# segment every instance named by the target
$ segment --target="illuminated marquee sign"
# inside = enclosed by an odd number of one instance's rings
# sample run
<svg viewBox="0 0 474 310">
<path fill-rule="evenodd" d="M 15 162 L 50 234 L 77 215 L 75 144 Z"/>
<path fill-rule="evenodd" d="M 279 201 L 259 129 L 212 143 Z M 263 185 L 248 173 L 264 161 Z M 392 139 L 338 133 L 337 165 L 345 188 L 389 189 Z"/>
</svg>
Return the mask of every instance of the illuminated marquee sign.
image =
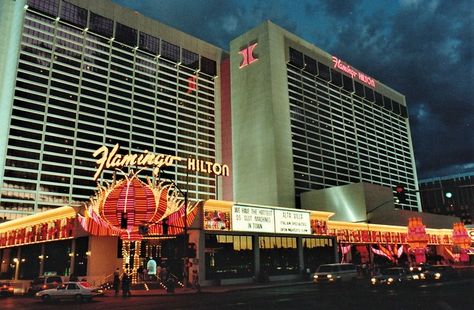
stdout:
<svg viewBox="0 0 474 310">
<path fill-rule="evenodd" d="M 239 51 L 239 54 L 243 57 L 241 62 L 239 68 L 242 68 L 247 66 L 258 60 L 258 59 L 255 55 L 254 57 L 253 51 L 257 45 L 259 43 L 254 43 L 244 48 Z"/>
<path fill-rule="evenodd" d="M 53 241 L 65 239 L 73 237 L 73 233 L 75 218 L 65 218 L 48 222 L 35 224 L 35 225 L 28 226 L 18 229 L 14 229 L 0 234 L 0 248 L 36 243 L 49 241 Z"/>
<path fill-rule="evenodd" d="M 373 88 L 377 87 L 376 86 L 375 79 L 372 78 L 357 70 L 353 68 L 349 65 L 345 63 L 340 59 L 334 56 L 332 56 L 333 68 L 339 69 L 341 71 L 349 75 L 352 79 L 356 78 L 363 83 Z"/>
<path fill-rule="evenodd" d="M 274 233 L 291 234 L 311 234 L 310 215 L 310 211 L 300 211 L 286 210 L 248 206 L 238 205 L 232 205 L 232 230 L 238 231 Z"/>
<path fill-rule="evenodd" d="M 310 216 L 310 212 L 299 211 L 295 211 L 279 210 L 275 209 L 275 233 L 298 234 L 311 234 Z"/>
<path fill-rule="evenodd" d="M 183 161 L 187 161 L 187 169 L 196 172 L 213 173 L 216 175 L 229 176 L 229 168 L 227 165 L 205 161 L 193 158 L 182 158 L 177 156 L 151 153 L 146 150 L 141 154 L 127 154 L 125 155 L 117 154 L 120 148 L 119 144 L 117 144 L 110 150 L 107 146 L 102 146 L 93 153 L 93 157 L 100 157 L 95 161 L 98 166 L 93 178 L 96 181 L 104 169 L 115 168 L 121 168 L 128 166 L 154 167 L 156 169 L 166 166 L 170 166 L 175 164 L 175 162 Z"/>
<path fill-rule="evenodd" d="M 234 231 L 263 232 L 272 233 L 275 231 L 274 216 L 274 209 L 237 205 L 232 205 L 232 228 Z"/>
</svg>

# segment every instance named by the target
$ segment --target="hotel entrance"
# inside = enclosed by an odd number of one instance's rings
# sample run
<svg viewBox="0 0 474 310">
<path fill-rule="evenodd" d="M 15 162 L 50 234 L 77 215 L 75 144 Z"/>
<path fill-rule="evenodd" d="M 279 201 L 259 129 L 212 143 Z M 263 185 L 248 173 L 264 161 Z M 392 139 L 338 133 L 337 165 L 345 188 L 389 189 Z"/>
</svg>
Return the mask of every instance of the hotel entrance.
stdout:
<svg viewBox="0 0 474 310">
<path fill-rule="evenodd" d="M 164 284 L 171 278 L 181 280 L 183 276 L 184 261 L 185 257 L 184 244 L 184 235 L 166 236 L 145 238 L 139 241 L 130 241 L 118 239 L 118 250 L 117 257 L 122 258 L 123 266 L 123 270 L 132 275 L 132 283 L 153 283 Z"/>
</svg>

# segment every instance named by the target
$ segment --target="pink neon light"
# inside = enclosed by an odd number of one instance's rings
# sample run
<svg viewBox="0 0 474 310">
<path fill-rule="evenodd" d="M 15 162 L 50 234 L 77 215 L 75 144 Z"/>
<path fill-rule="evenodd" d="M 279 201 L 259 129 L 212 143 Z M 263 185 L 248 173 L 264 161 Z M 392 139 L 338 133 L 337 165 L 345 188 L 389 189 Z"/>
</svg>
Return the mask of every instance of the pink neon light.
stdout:
<svg viewBox="0 0 474 310">
<path fill-rule="evenodd" d="M 253 51 L 255 47 L 256 47 L 258 43 L 255 43 L 239 51 L 239 54 L 242 55 L 243 58 L 239 68 L 241 68 L 245 67 L 258 60 L 253 54 Z"/>
<path fill-rule="evenodd" d="M 376 84 L 374 79 L 368 76 L 363 73 L 356 70 L 349 65 L 345 63 L 341 60 L 334 56 L 332 56 L 333 65 L 333 69 L 334 68 L 338 69 L 349 75 L 352 79 L 356 78 L 360 81 L 369 86 L 375 88 Z"/>
<path fill-rule="evenodd" d="M 187 78 L 188 82 L 187 93 L 191 93 L 197 89 L 196 80 L 197 82 L 197 77 L 195 76 L 191 76 Z"/>
</svg>

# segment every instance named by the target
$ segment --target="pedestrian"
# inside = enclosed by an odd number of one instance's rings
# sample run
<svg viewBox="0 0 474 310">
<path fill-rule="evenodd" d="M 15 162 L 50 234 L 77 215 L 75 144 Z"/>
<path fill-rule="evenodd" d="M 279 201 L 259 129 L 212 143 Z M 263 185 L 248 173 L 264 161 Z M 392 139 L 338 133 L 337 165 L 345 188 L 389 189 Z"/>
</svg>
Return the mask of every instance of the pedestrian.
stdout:
<svg viewBox="0 0 474 310">
<path fill-rule="evenodd" d="M 137 274 L 138 278 L 140 281 L 144 280 L 143 277 L 143 267 L 140 265 L 137 269 Z"/>
<path fill-rule="evenodd" d="M 113 276 L 114 276 L 113 281 L 113 287 L 115 292 L 115 296 L 118 296 L 119 292 L 120 284 L 120 275 L 119 268 L 116 268 L 116 269 Z"/>
<path fill-rule="evenodd" d="M 148 280 L 148 272 L 147 268 L 143 268 L 143 272 L 142 270 L 143 276 L 143 280 L 146 281 Z"/>
<path fill-rule="evenodd" d="M 201 289 L 199 281 L 198 271 L 197 269 L 193 269 L 192 281 L 192 285 L 194 289 L 196 289 L 199 294 L 201 291 Z"/>
<path fill-rule="evenodd" d="M 131 296 L 130 287 L 131 282 L 130 279 L 129 275 L 126 273 L 124 273 L 122 277 L 122 296 L 124 297 Z"/>
</svg>

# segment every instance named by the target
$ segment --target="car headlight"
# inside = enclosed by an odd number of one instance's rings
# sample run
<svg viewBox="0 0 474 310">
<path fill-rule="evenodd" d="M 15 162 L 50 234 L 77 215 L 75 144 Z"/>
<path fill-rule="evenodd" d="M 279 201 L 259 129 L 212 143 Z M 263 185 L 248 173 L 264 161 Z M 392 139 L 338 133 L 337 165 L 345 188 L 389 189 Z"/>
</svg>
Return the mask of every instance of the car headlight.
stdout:
<svg viewBox="0 0 474 310">
<path fill-rule="evenodd" d="M 419 279 L 419 275 L 415 274 L 414 276 L 413 274 L 413 279 L 418 280 Z"/>
<path fill-rule="evenodd" d="M 425 274 L 423 273 L 421 273 L 420 276 L 421 279 L 425 279 Z"/>
<path fill-rule="evenodd" d="M 371 283 L 374 284 L 378 281 L 377 280 L 376 278 L 371 278 Z"/>
<path fill-rule="evenodd" d="M 391 283 L 395 280 L 394 279 L 390 277 L 390 278 L 387 279 L 388 283 Z"/>
<path fill-rule="evenodd" d="M 318 279 L 318 275 L 314 275 L 313 279 L 314 277 L 314 279 Z"/>
<path fill-rule="evenodd" d="M 333 277 L 331 276 L 333 275 L 329 274 L 328 273 L 327 278 L 331 279 Z"/>
<path fill-rule="evenodd" d="M 434 276 L 435 279 L 440 279 L 441 275 L 440 273 L 435 273 Z"/>
</svg>

